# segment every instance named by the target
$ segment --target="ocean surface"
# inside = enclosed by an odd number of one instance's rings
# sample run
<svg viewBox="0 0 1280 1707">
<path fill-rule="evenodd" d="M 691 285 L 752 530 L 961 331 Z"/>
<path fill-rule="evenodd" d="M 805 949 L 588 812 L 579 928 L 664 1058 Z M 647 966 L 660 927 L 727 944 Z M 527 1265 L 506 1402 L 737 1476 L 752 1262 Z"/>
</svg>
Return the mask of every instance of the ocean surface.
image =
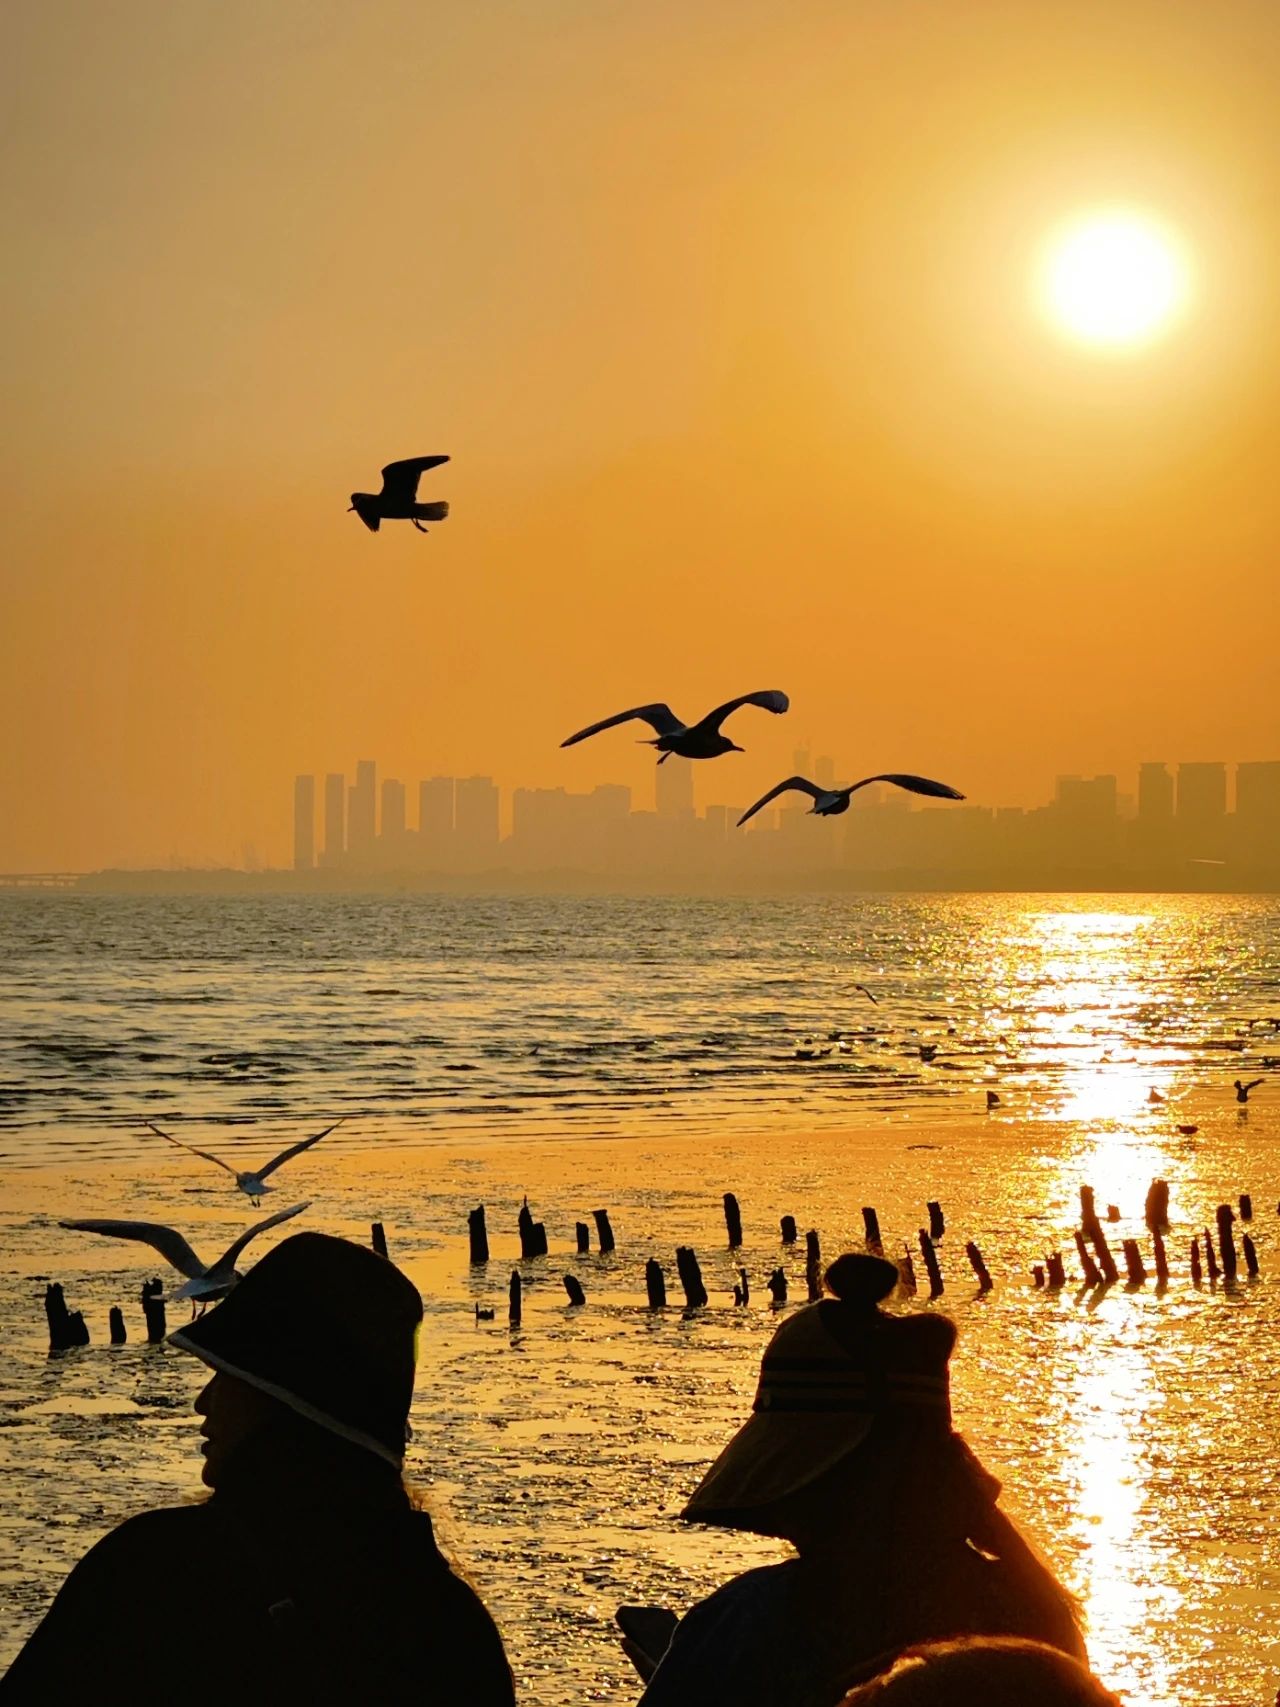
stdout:
<svg viewBox="0 0 1280 1707">
<path fill-rule="evenodd" d="M 983 1108 L 989 1086 L 1020 1119 L 1141 1105 L 1153 1087 L 1161 1096 L 1280 1061 L 1280 911 L 1274 898 L 981 896 L 710 899 L 372 897 L 148 898 L 19 893 L 0 897 L 0 1164 L 73 1153 L 125 1157 L 160 1144 L 141 1127 L 146 1118 L 219 1143 L 233 1158 L 271 1132 L 345 1118 L 334 1147 L 488 1135 L 634 1135 L 643 1130 L 847 1122 L 864 1110 L 927 1110 L 938 1119 Z"/>
<path fill-rule="evenodd" d="M 191 1358 L 143 1343 L 139 1287 L 159 1266 L 147 1248 L 61 1229 L 61 1218 L 107 1214 L 174 1223 L 210 1258 L 255 1218 L 228 1175 L 147 1132 L 145 1117 L 232 1161 L 254 1163 L 339 1115 L 344 1125 L 278 1173 L 268 1208 L 309 1201 L 302 1225 L 365 1240 L 378 1219 L 427 1309 L 407 1471 L 501 1625 L 525 1707 L 635 1701 L 639 1691 L 610 1622 L 619 1601 L 660 1601 L 682 1610 L 737 1570 L 780 1556 L 771 1542 L 683 1528 L 674 1517 L 705 1466 L 749 1411 L 761 1353 L 777 1320 L 765 1282 L 779 1265 L 802 1300 L 804 1249 L 779 1244 L 781 1214 L 819 1232 L 825 1257 L 863 1244 L 863 1206 L 875 1206 L 889 1253 L 914 1245 L 930 1198 L 946 1209 L 942 1299 L 902 1296 L 894 1308 L 943 1308 L 961 1329 L 952 1369 L 954 1417 L 1082 1604 L 1094 1666 L 1132 1707 L 1263 1707 L 1280 1681 L 1280 1071 L 1280 911 L 1270 899 L 1151 897 L 821 897 L 763 901 L 367 898 L 142 899 L 53 895 L 0 897 L 0 1344 L 0 1668 L 7 1663 L 77 1557 L 131 1512 L 197 1495 L 199 1462 L 191 1403 L 204 1378 Z M 1082 1182 L 1116 1212 L 1111 1244 L 1139 1240 L 1148 1279 L 1085 1291 L 1072 1242 Z M 1190 1241 L 1248 1192 L 1260 1275 L 1194 1283 Z M 85 1314 L 91 1345 L 50 1358 L 41 1298 L 50 1277 Z M 1142 1203 L 1153 1177 L 1170 1185 L 1169 1286 L 1157 1287 Z M 673 1263 L 678 1243 L 698 1249 L 711 1303 L 683 1310 Z M 524 1196 L 549 1233 L 549 1257 L 520 1260 L 515 1218 Z M 618 1249 L 578 1254 L 574 1227 L 607 1206 Z M 465 1220 L 485 1203 L 493 1261 L 469 1265 Z M 1056 1292 L 1035 1288 L 1030 1269 L 1053 1250 L 1064 1253 L 1070 1284 Z M 649 1311 L 642 1276 L 651 1255 L 666 1267 L 670 1307 Z M 723 1192 L 742 1204 L 743 1245 L 727 1247 Z M 980 1295 L 964 1253 L 978 1242 L 995 1286 Z M 526 1282 L 523 1323 L 506 1320 L 512 1269 Z M 109 1305 L 123 1306 L 130 1342 L 106 1344 Z M 569 1306 L 563 1274 L 580 1280 L 588 1303 Z M 1232 1080 L 1265 1081 L 1241 1106 Z M 752 1292 L 745 1308 L 731 1298 L 744 1269 Z"/>
</svg>

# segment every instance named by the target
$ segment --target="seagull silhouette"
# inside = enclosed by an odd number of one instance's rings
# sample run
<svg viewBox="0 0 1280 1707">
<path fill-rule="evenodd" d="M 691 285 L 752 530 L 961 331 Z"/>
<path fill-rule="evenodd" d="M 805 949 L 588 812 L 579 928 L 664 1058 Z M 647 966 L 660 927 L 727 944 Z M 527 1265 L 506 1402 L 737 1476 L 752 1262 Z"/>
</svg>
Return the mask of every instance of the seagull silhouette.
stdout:
<svg viewBox="0 0 1280 1707">
<path fill-rule="evenodd" d="M 417 486 L 422 473 L 451 459 L 446 454 L 398 460 L 382 468 L 383 486 L 378 494 L 358 492 L 351 494 L 350 510 L 354 510 L 368 529 L 377 533 L 382 520 L 409 519 L 422 533 L 429 531 L 421 525 L 423 521 L 441 521 L 447 517 L 449 509 L 447 502 L 421 503 L 417 502 Z"/>
<path fill-rule="evenodd" d="M 258 1170 L 238 1170 L 214 1154 L 193 1147 L 165 1132 L 150 1121 L 145 1122 L 148 1128 L 168 1142 L 217 1165 L 234 1175 L 236 1185 L 254 1202 L 272 1188 L 263 1183 L 269 1175 L 288 1161 L 318 1142 L 343 1123 L 339 1120 L 318 1133 L 287 1148 Z"/>
<path fill-rule="evenodd" d="M 737 822 L 739 828 L 781 793 L 794 790 L 807 793 L 813 798 L 812 815 L 839 815 L 848 810 L 853 793 L 874 783 L 887 783 L 913 793 L 952 800 L 963 800 L 965 795 L 948 785 L 915 775 L 895 773 L 886 773 L 866 778 L 840 789 L 825 789 L 801 776 L 793 776 L 775 786 L 744 813 Z"/>
<path fill-rule="evenodd" d="M 240 1277 L 233 1266 L 246 1245 L 262 1232 L 297 1215 L 310 1206 L 308 1201 L 278 1212 L 252 1226 L 238 1238 L 210 1265 L 204 1264 L 181 1233 L 166 1225 L 138 1221 L 107 1219 L 64 1220 L 58 1224 L 65 1228 L 149 1244 L 174 1268 L 187 1278 L 185 1283 L 169 1296 L 174 1300 L 192 1299 L 193 1303 L 208 1302 L 226 1294 Z"/>
<path fill-rule="evenodd" d="M 1251 1091 L 1264 1083 L 1264 1078 L 1259 1078 L 1252 1081 L 1245 1083 L 1238 1079 L 1234 1083 L 1236 1099 L 1239 1104 L 1246 1104 Z"/>
<path fill-rule="evenodd" d="M 720 706 L 693 725 L 685 725 L 665 703 L 656 703 L 627 710 L 584 728 L 562 742 L 562 748 L 571 746 L 607 729 L 631 720 L 643 720 L 655 730 L 655 738 L 647 743 L 661 751 L 660 764 L 673 754 L 690 759 L 710 759 L 732 751 L 744 751 L 721 733 L 721 723 L 732 713 L 745 705 L 754 705 L 778 715 L 789 709 L 789 696 L 778 690 L 764 690 L 740 696 Z"/>
</svg>

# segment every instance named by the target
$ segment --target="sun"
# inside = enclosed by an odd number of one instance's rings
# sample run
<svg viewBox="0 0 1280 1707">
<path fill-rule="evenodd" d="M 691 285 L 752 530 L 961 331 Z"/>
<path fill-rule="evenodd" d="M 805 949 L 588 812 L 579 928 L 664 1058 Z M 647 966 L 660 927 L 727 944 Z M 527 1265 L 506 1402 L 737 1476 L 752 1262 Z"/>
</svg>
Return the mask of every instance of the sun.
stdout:
<svg viewBox="0 0 1280 1707">
<path fill-rule="evenodd" d="M 1137 350 L 1170 332 L 1186 312 L 1191 297 L 1191 271 L 1184 246 L 1178 235 L 1150 215 L 1120 208 L 1083 213 L 1064 224 L 1047 242 L 1040 266 L 1039 295 L 1043 310 L 1055 328 L 1082 343 L 1116 352 Z"/>
</svg>

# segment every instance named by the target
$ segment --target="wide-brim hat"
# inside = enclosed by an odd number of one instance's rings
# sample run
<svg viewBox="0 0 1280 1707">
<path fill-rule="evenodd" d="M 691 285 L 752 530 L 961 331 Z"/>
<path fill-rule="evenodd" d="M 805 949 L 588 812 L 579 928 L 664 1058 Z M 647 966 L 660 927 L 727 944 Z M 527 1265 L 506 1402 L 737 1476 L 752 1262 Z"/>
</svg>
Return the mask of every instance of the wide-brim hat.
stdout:
<svg viewBox="0 0 1280 1707">
<path fill-rule="evenodd" d="M 897 1284 L 898 1270 L 875 1256 L 843 1256 L 828 1270 L 827 1283 L 841 1295 L 803 1307 L 779 1326 L 765 1351 L 752 1414 L 711 1465 L 680 1515 L 686 1520 L 749 1529 L 754 1527 L 752 1515 L 802 1489 L 866 1442 L 878 1420 L 897 1411 L 937 1425 L 940 1438 L 951 1431 L 947 1364 L 956 1337 L 953 1323 L 938 1314 L 891 1315 L 875 1307 Z"/>
<path fill-rule="evenodd" d="M 403 1462 L 407 1418 L 413 1390 L 417 1334 L 424 1310 L 418 1290 L 391 1262 L 359 1244 L 327 1235 L 307 1231 L 285 1239 L 249 1270 L 223 1302 L 202 1317 L 167 1336 L 171 1344 L 198 1357 L 211 1368 L 244 1381 L 320 1427 L 400 1467 Z"/>
</svg>

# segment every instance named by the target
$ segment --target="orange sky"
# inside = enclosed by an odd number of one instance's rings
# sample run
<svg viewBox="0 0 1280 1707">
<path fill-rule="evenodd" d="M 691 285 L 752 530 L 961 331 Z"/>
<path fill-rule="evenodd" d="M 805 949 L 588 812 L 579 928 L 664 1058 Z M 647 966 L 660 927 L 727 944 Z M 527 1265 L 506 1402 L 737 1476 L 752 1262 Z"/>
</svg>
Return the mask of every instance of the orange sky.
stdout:
<svg viewBox="0 0 1280 1707">
<path fill-rule="evenodd" d="M 249 840 L 270 861 L 288 858 L 292 775 L 377 758 L 385 775 L 488 772 L 505 785 L 629 781 L 647 804 L 653 758 L 622 729 L 562 754 L 558 740 L 587 721 L 654 697 L 691 716 L 746 688 L 782 686 L 793 696 L 786 720 L 745 712 L 731 733 L 748 749 L 700 772 L 702 800 L 747 800 L 789 771 L 794 747 L 833 752 L 846 777 L 888 767 L 944 776 L 980 802 L 1039 802 L 1059 771 L 1131 773 L 1139 759 L 1279 758 L 1276 433 L 1280 409 L 1280 15 L 1267 3 L 1017 3 L 529 0 L 426 6 L 390 0 L 13 1 L 6 30 L 4 596 L 0 648 L 0 871 L 230 858 Z M 1034 311 L 1030 278 L 1038 243 L 1071 210 L 1119 201 L 1149 208 L 1179 228 L 1196 261 L 1196 311 L 1170 339 L 1128 357 L 1101 356 L 1054 337 Z M 372 537 L 344 507 L 390 457 L 442 451 L 456 459 L 428 482 L 454 513 L 426 539 L 401 524 Z"/>
</svg>

